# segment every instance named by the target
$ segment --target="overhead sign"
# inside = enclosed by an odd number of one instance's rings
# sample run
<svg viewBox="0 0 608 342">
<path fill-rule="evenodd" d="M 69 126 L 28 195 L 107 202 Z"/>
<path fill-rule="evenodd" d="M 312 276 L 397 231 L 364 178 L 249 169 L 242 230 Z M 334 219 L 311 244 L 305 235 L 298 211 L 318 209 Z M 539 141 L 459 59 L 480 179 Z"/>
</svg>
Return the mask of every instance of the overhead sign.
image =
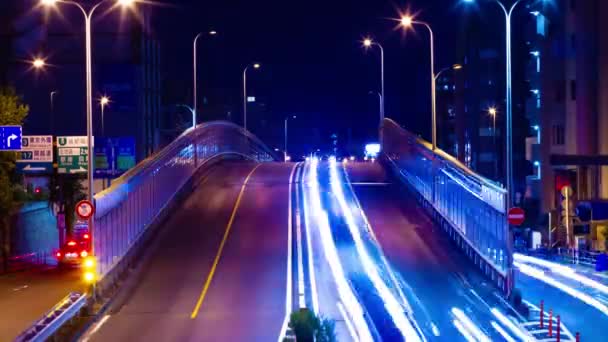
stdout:
<svg viewBox="0 0 608 342">
<path fill-rule="evenodd" d="M 21 126 L 0 126 L 0 151 L 17 151 L 21 150 L 22 128 Z"/>
<path fill-rule="evenodd" d="M 76 212 L 77 216 L 83 220 L 87 220 L 90 219 L 93 215 L 95 210 L 93 205 L 90 201 L 86 200 L 84 200 L 79 202 L 76 206 Z"/>
<path fill-rule="evenodd" d="M 58 173 L 63 174 L 68 174 L 85 173 L 88 169 L 88 156 L 89 156 L 87 144 L 88 141 L 86 136 L 66 136 L 57 138 L 57 151 Z"/>
<path fill-rule="evenodd" d="M 16 168 L 17 172 L 25 174 L 51 173 L 53 169 L 53 137 L 49 135 L 50 136 L 23 136 L 21 143 L 22 146 L 20 156 L 16 164 Z"/>
<path fill-rule="evenodd" d="M 248 96 L 247 98 L 247 102 L 249 103 L 253 103 L 256 102 L 256 98 L 253 96 Z"/>
<path fill-rule="evenodd" d="M 118 176 L 135 166 L 136 161 L 135 156 L 135 138 L 131 137 L 121 137 L 119 138 L 99 138 L 95 149 L 95 175 L 99 177 L 108 178 L 113 178 Z"/>
<path fill-rule="evenodd" d="M 510 225 L 516 226 L 520 226 L 525 220 L 525 212 L 522 208 L 516 207 L 509 209 L 507 216 L 508 221 Z"/>
</svg>

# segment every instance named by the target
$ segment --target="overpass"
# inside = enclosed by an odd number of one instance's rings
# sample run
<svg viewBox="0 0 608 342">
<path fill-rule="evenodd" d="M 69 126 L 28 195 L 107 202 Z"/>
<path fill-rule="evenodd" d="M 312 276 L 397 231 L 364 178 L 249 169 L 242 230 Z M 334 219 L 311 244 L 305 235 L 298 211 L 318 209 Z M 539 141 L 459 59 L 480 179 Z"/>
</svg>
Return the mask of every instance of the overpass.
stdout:
<svg viewBox="0 0 608 342">
<path fill-rule="evenodd" d="M 290 339 L 289 313 L 304 307 L 334 321 L 338 340 L 424 341 L 429 340 L 507 341 L 533 338 L 524 328 L 528 319 L 517 314 L 505 299 L 514 289 L 513 253 L 506 218 L 505 189 L 471 171 L 440 150 L 432 151 L 429 145 L 388 119 L 382 124 L 383 153 L 382 164 L 311 160 L 303 163 L 279 163 L 271 151 L 253 135 L 232 124 L 221 122 L 206 123 L 186 132 L 165 148 L 117 180 L 110 188 L 96 195 L 94 244 L 99 282 L 95 291 L 97 299 L 105 299 L 103 307 L 79 337 L 84 341 L 165 340 L 211 341 L 272 340 Z M 544 298 L 537 279 L 523 275 L 527 287 L 532 288 L 533 302 Z M 564 330 L 562 339 L 574 339 L 570 331 Z"/>
</svg>

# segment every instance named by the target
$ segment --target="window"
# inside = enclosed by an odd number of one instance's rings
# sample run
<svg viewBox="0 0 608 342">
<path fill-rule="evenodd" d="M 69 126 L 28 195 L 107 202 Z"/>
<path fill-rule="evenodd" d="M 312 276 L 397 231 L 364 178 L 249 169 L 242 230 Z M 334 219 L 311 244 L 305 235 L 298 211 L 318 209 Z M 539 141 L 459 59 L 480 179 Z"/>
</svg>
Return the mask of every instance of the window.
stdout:
<svg viewBox="0 0 608 342">
<path fill-rule="evenodd" d="M 555 90 L 555 101 L 559 103 L 561 103 L 563 100 L 564 102 L 564 87 L 565 81 L 561 80 L 560 81 L 556 81 Z"/>
<path fill-rule="evenodd" d="M 565 130 L 563 125 L 561 124 L 557 124 L 552 126 L 552 141 L 553 145 L 560 145 L 558 146 L 564 145 L 565 141 Z"/>
<path fill-rule="evenodd" d="M 572 101 L 576 101 L 576 93 L 577 95 L 576 88 L 576 80 L 571 80 L 570 83 L 570 96 Z"/>
</svg>

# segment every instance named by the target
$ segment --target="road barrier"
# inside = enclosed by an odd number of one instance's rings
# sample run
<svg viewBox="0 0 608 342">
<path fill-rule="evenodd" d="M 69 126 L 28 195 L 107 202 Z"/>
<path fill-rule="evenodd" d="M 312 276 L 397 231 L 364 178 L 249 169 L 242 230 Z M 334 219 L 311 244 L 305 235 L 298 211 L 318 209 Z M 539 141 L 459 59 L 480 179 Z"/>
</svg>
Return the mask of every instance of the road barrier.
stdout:
<svg viewBox="0 0 608 342">
<path fill-rule="evenodd" d="M 475 173 L 448 154 L 438 149 L 433 150 L 430 144 L 402 128 L 395 122 L 386 118 L 382 124 L 381 131 L 383 155 L 392 169 L 416 194 L 423 206 L 459 247 L 493 283 L 505 293 L 510 296 L 513 286 L 513 272 L 512 261 L 513 248 L 506 216 L 506 190 L 495 183 Z"/>
<path fill-rule="evenodd" d="M 61 327 L 78 315 L 80 311 L 86 304 L 87 296 L 80 293 L 70 293 L 41 318 L 34 323 L 34 324 L 15 339 L 16 342 L 44 342 L 51 338 L 56 334 L 57 334 Z"/>
</svg>

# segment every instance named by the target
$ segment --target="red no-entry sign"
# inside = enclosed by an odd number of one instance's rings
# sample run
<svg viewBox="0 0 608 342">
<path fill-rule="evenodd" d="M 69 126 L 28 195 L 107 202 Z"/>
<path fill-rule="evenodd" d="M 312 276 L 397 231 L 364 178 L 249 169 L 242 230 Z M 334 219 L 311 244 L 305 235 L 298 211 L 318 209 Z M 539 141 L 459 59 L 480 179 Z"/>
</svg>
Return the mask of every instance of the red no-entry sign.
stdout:
<svg viewBox="0 0 608 342">
<path fill-rule="evenodd" d="M 510 225 L 518 226 L 522 224 L 525 220 L 525 212 L 522 208 L 516 207 L 509 209 L 507 216 L 508 221 Z"/>
<path fill-rule="evenodd" d="M 87 220 L 91 218 L 93 216 L 95 209 L 93 205 L 90 201 L 84 200 L 77 203 L 76 208 L 76 212 L 77 216 L 83 220 Z"/>
</svg>

